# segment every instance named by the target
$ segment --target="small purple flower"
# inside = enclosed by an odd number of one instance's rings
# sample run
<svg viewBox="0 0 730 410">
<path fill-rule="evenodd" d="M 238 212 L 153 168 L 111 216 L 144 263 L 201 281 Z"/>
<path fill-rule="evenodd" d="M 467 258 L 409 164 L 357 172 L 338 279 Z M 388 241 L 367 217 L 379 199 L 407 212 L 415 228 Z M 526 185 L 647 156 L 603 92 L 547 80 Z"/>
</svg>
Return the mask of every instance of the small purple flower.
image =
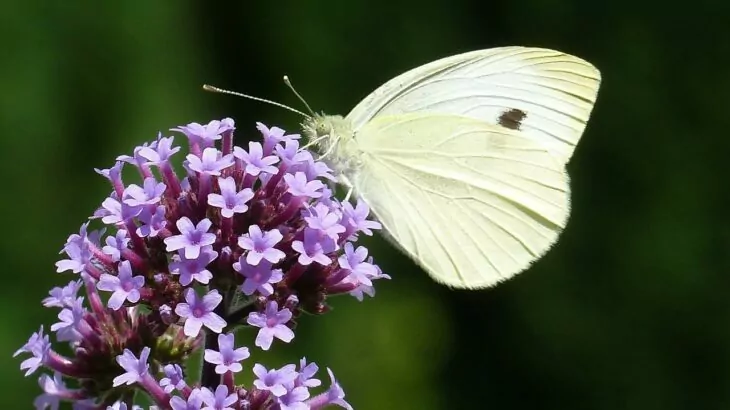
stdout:
<svg viewBox="0 0 730 410">
<path fill-rule="evenodd" d="M 375 289 L 373 285 L 366 285 L 358 281 L 357 278 L 352 275 L 350 275 L 341 282 L 346 283 L 350 283 L 358 286 L 353 290 L 348 293 L 359 301 L 363 300 L 365 295 L 372 297 L 375 295 Z M 372 257 L 368 257 L 367 263 L 371 264 L 376 269 L 376 275 L 371 277 L 370 280 L 381 279 L 391 279 L 389 275 L 383 273 L 381 269 L 376 265 L 374 265 Z"/>
<path fill-rule="evenodd" d="M 273 292 L 273 284 L 280 282 L 283 278 L 283 272 L 279 269 L 272 269 L 272 264 L 267 261 L 263 261 L 254 266 L 248 264 L 242 255 L 237 262 L 233 264 L 233 269 L 245 276 L 245 280 L 239 289 L 246 295 L 251 295 L 257 291 L 264 296 L 270 296 Z"/>
<path fill-rule="evenodd" d="M 180 275 L 179 280 L 181 285 L 186 286 L 190 285 L 194 280 L 202 284 L 208 284 L 213 275 L 206 267 L 217 258 L 218 253 L 210 248 L 203 248 L 197 258 L 189 259 L 182 253 L 174 255 L 169 267 L 171 273 Z"/>
<path fill-rule="evenodd" d="M 101 216 L 102 222 L 109 225 L 118 225 L 123 224 L 130 219 L 139 215 L 142 210 L 142 207 L 133 207 L 119 201 L 114 197 L 107 197 L 102 203 L 102 207 L 95 213 L 95 217 Z"/>
<path fill-rule="evenodd" d="M 123 161 L 132 165 L 140 166 L 146 162 L 143 157 L 139 155 L 140 150 L 146 147 L 149 147 L 153 149 L 157 147 L 157 140 L 149 143 L 145 142 L 140 146 L 135 147 L 133 151 L 133 156 L 125 155 L 121 155 L 117 157 L 117 161 Z"/>
<path fill-rule="evenodd" d="M 310 228 L 318 230 L 337 241 L 341 233 L 345 232 L 345 227 L 339 224 L 341 216 L 338 212 L 333 212 L 333 210 L 324 204 L 318 204 L 306 210 L 304 218 Z"/>
<path fill-rule="evenodd" d="M 221 152 L 214 148 L 210 147 L 204 149 L 201 158 L 191 153 L 186 157 L 188 168 L 199 173 L 207 175 L 217 176 L 221 175 L 221 171 L 229 166 L 233 165 L 232 155 L 221 156 Z"/>
<path fill-rule="evenodd" d="M 241 248 L 249 251 L 246 257 L 246 262 L 251 265 L 257 265 L 263 259 L 272 263 L 276 263 L 282 260 L 285 256 L 284 252 L 273 247 L 282 240 L 283 236 L 277 229 L 272 229 L 264 233 L 258 225 L 251 225 L 249 228 L 249 233 L 241 236 L 238 240 L 238 244 Z"/>
<path fill-rule="evenodd" d="M 56 332 L 56 339 L 59 341 L 67 341 L 71 342 L 80 340 L 82 337 L 78 330 L 84 319 L 86 312 L 82 304 L 84 297 L 80 297 L 70 306 L 60 311 L 58 318 L 62 321 L 52 325 L 50 330 Z"/>
<path fill-rule="evenodd" d="M 135 184 L 131 184 L 125 189 L 123 202 L 128 205 L 134 207 L 138 206 L 153 205 L 159 203 L 166 188 L 165 184 L 161 182 L 159 184 L 153 177 L 149 177 L 144 180 L 143 188 Z"/>
<path fill-rule="evenodd" d="M 287 193 L 288 192 L 295 196 L 307 198 L 318 198 L 322 196 L 321 190 L 324 188 L 324 184 L 318 180 L 308 180 L 306 175 L 302 172 L 297 172 L 293 175 L 289 174 L 284 175 L 284 179 L 288 187 Z"/>
<path fill-rule="evenodd" d="M 44 393 L 38 396 L 34 401 L 34 406 L 38 409 L 45 409 L 49 407 L 52 409 L 58 409 L 62 397 L 72 397 L 73 393 L 66 386 L 62 378 L 62 374 L 55 371 L 53 377 L 46 374 L 41 375 L 38 381 Z"/>
<path fill-rule="evenodd" d="M 106 245 L 102 249 L 103 252 L 111 257 L 112 261 L 117 262 L 121 259 L 121 252 L 127 249 L 130 239 L 128 235 L 126 230 L 120 228 L 114 236 L 108 236 L 105 241 Z"/>
<path fill-rule="evenodd" d="M 221 384 L 216 387 L 215 393 L 205 387 L 201 388 L 201 395 L 203 402 L 207 405 L 201 410 L 234 410 L 232 406 L 238 401 L 238 397 L 235 391 L 229 394 L 227 385 Z"/>
<path fill-rule="evenodd" d="M 185 258 L 194 259 L 198 257 L 202 248 L 214 244 L 217 236 L 213 233 L 207 233 L 213 223 L 207 218 L 203 219 L 195 226 L 188 217 L 183 217 L 177 221 L 176 225 L 181 235 L 170 236 L 164 240 L 168 252 L 176 251 L 180 249 L 184 249 Z"/>
<path fill-rule="evenodd" d="M 81 273 L 90 259 L 91 255 L 89 252 L 83 252 L 81 248 L 73 243 L 65 247 L 64 251 L 70 259 L 66 259 L 56 262 L 57 270 L 58 273 L 70 270 L 74 273 Z"/>
<path fill-rule="evenodd" d="M 360 283 L 370 286 L 372 285 L 371 279 L 376 276 L 377 276 L 378 272 L 374 265 L 366 262 L 368 252 L 366 248 L 361 246 L 355 250 L 353 244 L 349 242 L 345 244 L 344 250 L 345 254 L 339 257 L 338 260 L 340 267 L 349 271 L 352 276 Z"/>
<path fill-rule="evenodd" d="M 237 373 L 242 370 L 242 366 L 239 362 L 251 356 L 247 347 L 242 347 L 234 349 L 234 334 L 219 334 L 218 339 L 219 351 L 209 349 L 205 349 L 204 360 L 212 364 L 216 364 L 215 373 L 222 374 L 229 372 Z"/>
<path fill-rule="evenodd" d="M 82 285 L 82 280 L 75 280 L 70 282 L 62 288 L 58 287 L 54 287 L 49 293 L 50 296 L 46 298 L 42 301 L 43 306 L 48 307 L 59 307 L 63 308 L 72 306 L 77 297 L 77 294 Z"/>
<path fill-rule="evenodd" d="M 310 265 L 313 261 L 325 266 L 332 264 L 332 259 L 327 254 L 336 250 L 337 246 L 334 240 L 328 236 L 320 235 L 319 231 L 307 227 L 304 231 L 304 236 L 303 241 L 298 240 L 292 241 L 292 249 L 300 254 L 298 261 L 301 265 Z"/>
<path fill-rule="evenodd" d="M 194 290 L 189 288 L 185 293 L 185 299 L 187 303 L 179 303 L 174 310 L 176 314 L 185 319 L 184 330 L 184 334 L 189 337 L 194 337 L 198 335 L 202 326 L 205 326 L 215 333 L 220 333 L 226 325 L 226 321 L 213 311 L 219 305 L 223 298 L 216 289 L 201 297 L 198 296 Z"/>
<path fill-rule="evenodd" d="M 292 312 L 287 308 L 279 310 L 278 305 L 275 301 L 269 301 L 266 306 L 265 313 L 251 312 L 246 320 L 248 324 L 261 328 L 255 340 L 255 345 L 261 347 L 264 351 L 269 349 L 275 337 L 287 343 L 291 341 L 294 337 L 294 332 L 285 324 L 292 319 Z"/>
<path fill-rule="evenodd" d="M 293 364 L 287 365 L 277 370 L 278 369 L 267 370 L 263 365 L 256 363 L 253 368 L 253 372 L 258 378 L 254 381 L 254 385 L 257 389 L 270 391 L 275 396 L 281 396 L 287 393 L 286 385 L 291 384 L 296 379 L 298 375 Z"/>
<path fill-rule="evenodd" d="M 267 154 L 271 152 L 276 145 L 281 142 L 285 142 L 286 143 L 290 141 L 295 140 L 300 138 L 300 134 L 295 134 L 285 135 L 285 131 L 279 127 L 275 127 L 269 128 L 262 123 L 258 122 L 257 124 L 257 128 L 261 133 L 263 137 L 264 141 L 264 150 Z"/>
<path fill-rule="evenodd" d="M 177 131 L 181 132 L 189 138 L 191 144 L 198 144 L 206 147 L 212 145 L 215 141 L 220 139 L 223 132 L 231 130 L 234 128 L 232 122 L 224 120 L 223 121 L 213 120 L 204 126 L 194 122 L 187 125 L 174 128 L 170 131 Z"/>
<path fill-rule="evenodd" d="M 181 390 L 187 386 L 184 378 L 184 374 L 182 368 L 177 364 L 166 364 L 163 369 L 166 377 L 162 378 L 159 383 L 166 393 L 171 393 L 174 389 Z"/>
<path fill-rule="evenodd" d="M 34 356 L 27 359 L 22 362 L 20 366 L 21 370 L 27 370 L 24 376 L 28 376 L 36 371 L 47 359 L 51 348 L 49 336 L 44 334 L 43 326 L 41 326 L 38 332 L 33 333 L 25 345 L 24 345 L 13 354 L 13 358 L 22 353 L 30 353 Z"/>
<path fill-rule="evenodd" d="M 174 396 L 171 398 L 169 403 L 173 410 L 200 410 L 203 403 L 203 399 L 204 395 L 202 394 L 201 390 L 196 388 L 192 390 L 187 400 L 179 396 Z"/>
<path fill-rule="evenodd" d="M 119 265 L 119 273 L 117 277 L 109 274 L 102 274 L 100 280 L 97 285 L 98 289 L 105 291 L 113 292 L 108 302 L 108 307 L 114 310 L 118 310 L 126 300 L 135 304 L 140 298 L 140 294 L 139 290 L 145 285 L 145 278 L 141 275 L 133 276 L 131 265 L 129 261 L 122 261 Z"/>
<path fill-rule="evenodd" d="M 106 197 L 102 203 L 100 208 L 94 214 L 95 217 L 101 217 L 103 223 L 110 225 L 114 225 L 123 223 L 125 219 L 123 216 L 122 203 L 113 197 Z M 135 208 L 134 211 L 139 213 L 139 209 Z M 127 206 L 125 207 L 128 209 L 131 207 Z"/>
<path fill-rule="evenodd" d="M 295 140 L 286 140 L 284 148 L 280 145 L 276 145 L 275 151 L 284 166 L 290 167 L 308 160 L 312 158 L 310 153 L 307 151 L 303 151 L 299 150 L 299 143 Z"/>
<path fill-rule="evenodd" d="M 334 197 L 334 191 L 327 187 L 322 188 L 322 197 L 319 198 L 317 203 L 322 204 L 332 209 L 340 209 L 341 205 L 339 201 Z"/>
<path fill-rule="evenodd" d="M 114 388 L 123 384 L 130 385 L 141 381 L 142 377 L 147 374 L 149 368 L 148 359 L 151 349 L 145 346 L 142 350 L 139 359 L 130 350 L 125 348 L 123 354 L 116 357 L 117 362 L 126 372 L 114 378 L 113 384 Z"/>
<path fill-rule="evenodd" d="M 227 177 L 218 179 L 221 194 L 211 193 L 208 196 L 208 205 L 221 208 L 221 215 L 225 218 L 230 218 L 237 213 L 245 213 L 248 209 L 247 202 L 253 198 L 254 194 L 250 188 L 246 188 L 237 193 L 235 180 L 231 177 Z"/>
<path fill-rule="evenodd" d="M 89 222 L 85 222 L 87 223 L 82 224 L 79 230 L 79 234 L 72 234 L 67 238 L 66 245 L 75 244 L 80 247 L 88 247 L 89 244 L 97 244 L 104 232 L 104 230 L 97 230 L 88 232 L 88 228 Z"/>
<path fill-rule="evenodd" d="M 372 286 L 368 286 L 363 284 L 357 283 L 354 280 L 348 279 L 342 282 L 351 282 L 357 286 L 354 290 L 350 291 L 349 294 L 354 297 L 361 302 L 364 300 L 364 296 L 367 295 L 374 298 L 375 292 L 375 288 Z"/>
<path fill-rule="evenodd" d="M 148 164 L 159 165 L 164 162 L 169 161 L 170 157 L 179 151 L 181 147 L 172 147 L 174 137 L 170 137 L 164 138 L 160 137 L 157 142 L 157 146 L 154 148 L 148 147 L 144 147 L 139 150 L 139 155 L 149 161 Z"/>
<path fill-rule="evenodd" d="M 246 164 L 245 171 L 248 175 L 257 176 L 263 172 L 271 174 L 275 174 L 278 172 L 278 168 L 272 165 L 279 161 L 279 158 L 275 156 L 264 156 L 262 145 L 260 143 L 251 141 L 249 144 L 249 151 L 247 152 L 243 149 L 239 147 L 234 147 L 234 156 L 242 161 Z"/>
<path fill-rule="evenodd" d="M 124 164 L 125 163 L 121 161 L 117 161 L 113 167 L 109 169 L 100 169 L 96 168 L 94 169 L 98 174 L 103 176 L 109 180 L 113 185 L 117 181 L 121 180 L 121 175 Z"/>
<path fill-rule="evenodd" d="M 372 235 L 371 229 L 380 229 L 382 228 L 381 224 L 375 221 L 367 220 L 370 210 L 366 203 L 360 199 L 358 199 L 356 207 L 353 208 L 352 204 L 348 202 L 343 203 L 342 212 L 343 210 L 343 222 L 347 223 L 353 232 L 362 232 L 368 236 Z"/>
<path fill-rule="evenodd" d="M 57 271 L 58 273 L 70 270 L 74 273 L 79 273 L 83 271 L 91 260 L 92 256 L 93 256 L 87 244 L 79 244 L 75 242 L 71 242 L 66 245 L 63 250 L 70 259 L 67 259 L 56 262 Z"/>
<path fill-rule="evenodd" d="M 344 391 L 339 384 L 335 378 L 333 372 L 328 367 L 327 370 L 331 380 L 331 385 L 327 392 L 328 404 L 332 404 L 337 405 L 344 408 L 348 410 L 353 410 L 352 406 L 344 400 L 345 395 Z"/>
<path fill-rule="evenodd" d="M 309 390 L 303 386 L 299 386 L 287 391 L 285 394 L 277 398 L 277 402 L 279 405 L 280 410 L 309 410 L 310 406 L 303 402 L 310 397 Z"/>
<path fill-rule="evenodd" d="M 166 210 L 164 206 L 161 205 L 156 207 L 148 207 L 142 210 L 138 216 L 139 221 L 142 223 L 136 230 L 137 235 L 141 237 L 156 237 L 159 232 L 167 225 Z"/>
<path fill-rule="evenodd" d="M 308 160 L 298 165 L 296 168 L 297 171 L 302 171 L 308 180 L 314 180 L 320 178 L 325 178 L 331 181 L 336 182 L 337 179 L 332 175 L 333 170 L 325 163 L 320 161 L 316 161 L 310 156 Z"/>
<path fill-rule="evenodd" d="M 305 358 L 300 359 L 300 360 L 300 368 L 297 379 L 295 381 L 295 386 L 304 386 L 310 388 L 317 387 L 321 385 L 321 381 L 312 377 L 318 372 L 319 368 L 315 363 L 310 363 L 308 365 Z"/>
</svg>

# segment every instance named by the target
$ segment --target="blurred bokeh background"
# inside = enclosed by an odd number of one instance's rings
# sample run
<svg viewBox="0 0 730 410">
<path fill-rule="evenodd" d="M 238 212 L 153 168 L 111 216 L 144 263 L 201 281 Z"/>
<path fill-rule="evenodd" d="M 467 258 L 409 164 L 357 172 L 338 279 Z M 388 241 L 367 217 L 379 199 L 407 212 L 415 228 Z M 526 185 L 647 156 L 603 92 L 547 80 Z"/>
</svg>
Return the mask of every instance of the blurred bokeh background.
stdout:
<svg viewBox="0 0 730 410">
<path fill-rule="evenodd" d="M 130 0 L 123 2 L 31 1 L 0 4 L 0 169 L 4 188 L 0 205 L 5 235 L 0 236 L 0 258 L 4 280 L 0 318 L 0 409 L 28 408 L 39 391 L 35 375 L 24 379 L 12 354 L 41 323 L 53 324 L 56 312 L 39 305 L 49 288 L 66 283 L 70 277 L 54 273 L 59 248 L 110 191 L 105 180 L 93 172 L 93 167 L 108 168 L 118 155 L 176 125 L 231 116 L 237 121 L 239 138 L 257 138 L 255 120 L 294 131 L 300 119 L 289 112 L 256 102 L 200 91 L 204 82 L 301 107 L 280 79 L 287 73 L 314 109 L 343 114 L 378 85 L 407 69 L 451 54 L 502 45 L 527 45 L 554 48 L 588 59 L 602 71 L 604 82 L 589 126 L 568 168 L 572 177 L 573 209 L 570 223 L 558 245 L 528 271 L 495 288 L 477 292 L 453 291 L 436 285 L 396 250 L 378 240 L 371 242 L 373 256 L 393 280 L 379 283 L 377 296 L 362 303 L 346 297 L 332 300 L 333 313 L 304 320 L 292 345 L 279 344 L 264 360 L 273 367 L 302 356 L 334 369 L 356 409 L 730 409 L 730 184 L 728 180 L 730 63 L 730 2 L 696 0 L 689 4 L 660 1 L 506 0 L 400 0 L 179 2 Z"/>
</svg>

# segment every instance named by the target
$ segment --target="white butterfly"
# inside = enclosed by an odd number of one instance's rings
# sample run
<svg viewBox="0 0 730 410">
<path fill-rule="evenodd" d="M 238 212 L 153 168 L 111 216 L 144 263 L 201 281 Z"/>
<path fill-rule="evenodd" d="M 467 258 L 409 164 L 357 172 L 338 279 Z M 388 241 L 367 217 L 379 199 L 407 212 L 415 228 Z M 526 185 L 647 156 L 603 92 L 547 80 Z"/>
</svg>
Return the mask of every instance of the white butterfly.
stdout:
<svg viewBox="0 0 730 410">
<path fill-rule="evenodd" d="M 565 168 L 583 132 L 595 101 L 600 81 L 600 71 L 584 60 L 557 51 L 535 48 L 505 47 L 470 52 L 441 59 L 406 72 L 385 83 L 360 102 L 346 117 L 317 115 L 304 122 L 305 133 L 324 151 L 324 158 L 339 175 L 341 180 L 369 205 L 393 241 L 440 283 L 459 288 L 481 288 L 491 286 L 525 269 L 548 250 L 566 224 L 569 213 L 569 181 Z"/>
<path fill-rule="evenodd" d="M 519 47 L 504 47 L 470 52 L 441 59 L 401 74 L 372 92 L 346 116 L 312 115 L 302 125 L 311 142 L 323 152 L 322 157 L 337 173 L 340 180 L 366 202 L 382 224 L 389 238 L 439 282 L 458 288 L 482 288 L 491 286 L 524 270 L 550 248 L 567 222 L 570 205 L 569 179 L 565 168 L 583 132 L 595 101 L 600 81 L 600 72 L 587 61 L 554 50 Z M 206 86 L 208 90 L 234 94 L 282 106 L 270 101 Z"/>
</svg>

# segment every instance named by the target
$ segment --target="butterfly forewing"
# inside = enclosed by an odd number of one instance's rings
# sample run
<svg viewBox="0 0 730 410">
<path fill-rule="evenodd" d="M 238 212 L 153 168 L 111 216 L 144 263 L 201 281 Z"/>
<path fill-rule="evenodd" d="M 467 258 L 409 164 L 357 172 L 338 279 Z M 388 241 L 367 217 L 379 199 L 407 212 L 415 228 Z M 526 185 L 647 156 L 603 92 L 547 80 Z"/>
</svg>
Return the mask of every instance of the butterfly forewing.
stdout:
<svg viewBox="0 0 730 410">
<path fill-rule="evenodd" d="M 582 134 L 596 98 L 601 74 L 590 64 L 579 58 L 553 50 L 521 47 L 504 47 L 466 53 L 441 59 L 406 72 L 385 83 L 355 107 L 347 117 L 357 130 L 378 116 L 418 112 L 427 112 L 467 116 L 498 126 L 506 113 L 517 110 L 524 113 L 518 128 L 527 136 L 549 148 L 563 163 L 567 163 Z"/>
</svg>

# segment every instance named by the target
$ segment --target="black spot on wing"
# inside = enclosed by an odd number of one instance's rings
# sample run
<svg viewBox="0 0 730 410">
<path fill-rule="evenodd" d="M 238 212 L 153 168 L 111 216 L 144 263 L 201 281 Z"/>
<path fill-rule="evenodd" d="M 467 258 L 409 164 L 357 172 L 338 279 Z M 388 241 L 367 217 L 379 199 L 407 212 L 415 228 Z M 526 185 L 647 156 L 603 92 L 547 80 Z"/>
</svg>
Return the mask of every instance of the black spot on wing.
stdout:
<svg viewBox="0 0 730 410">
<path fill-rule="evenodd" d="M 519 130 L 522 122 L 527 114 L 523 111 L 514 108 L 505 111 L 499 116 L 498 120 L 498 124 L 506 128 L 515 130 Z"/>
</svg>

